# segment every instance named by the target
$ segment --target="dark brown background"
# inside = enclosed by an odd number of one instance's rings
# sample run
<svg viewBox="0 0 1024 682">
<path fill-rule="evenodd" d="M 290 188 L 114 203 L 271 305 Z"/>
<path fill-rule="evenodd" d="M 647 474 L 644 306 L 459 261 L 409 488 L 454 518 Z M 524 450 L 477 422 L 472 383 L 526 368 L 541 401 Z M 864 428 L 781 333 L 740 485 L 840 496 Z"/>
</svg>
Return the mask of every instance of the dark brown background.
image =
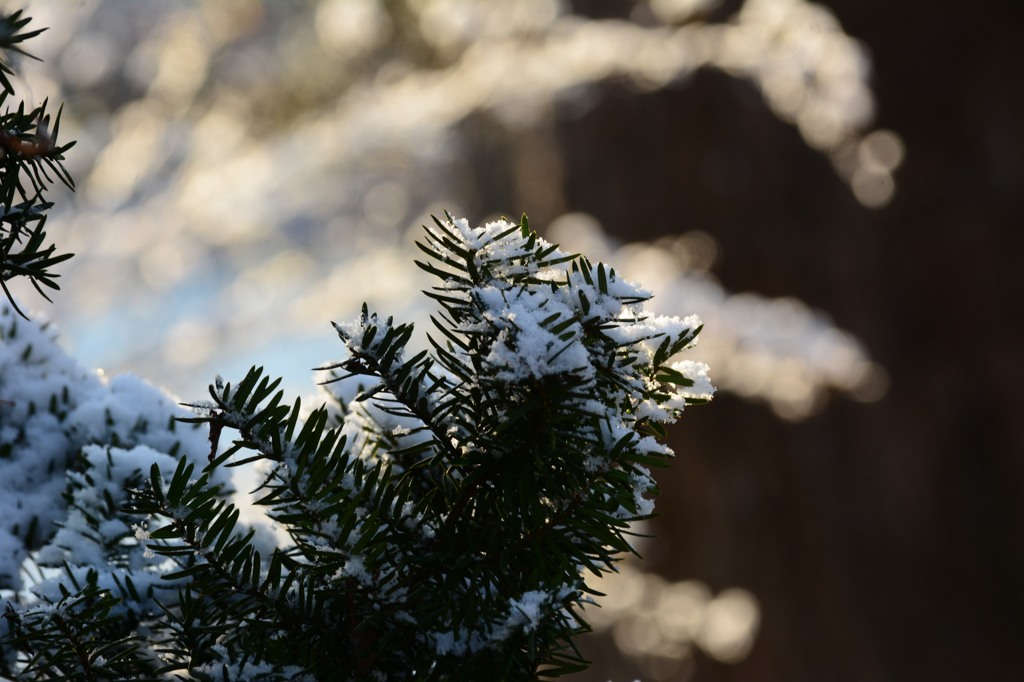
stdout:
<svg viewBox="0 0 1024 682">
<path fill-rule="evenodd" d="M 872 54 L 878 128 L 897 130 L 908 149 L 892 204 L 878 211 L 860 206 L 823 156 L 805 146 L 795 129 L 775 119 L 752 86 L 708 70 L 677 87 L 641 95 L 619 83 L 606 83 L 593 110 L 544 130 L 509 132 L 484 114 L 463 122 L 473 150 L 488 157 L 519 160 L 476 184 L 479 205 L 466 207 L 469 215 L 483 215 L 496 206 L 530 207 L 531 222 L 541 226 L 565 210 L 586 211 L 627 239 L 653 238 L 681 223 L 711 233 L 722 248 L 713 270 L 728 289 L 800 298 L 855 334 L 890 374 L 891 386 L 884 400 L 866 405 L 836 397 L 821 414 L 798 424 L 782 423 L 764 407 L 721 394 L 712 407 L 690 411 L 673 434 L 679 459 L 662 477 L 657 532 L 667 549 L 647 565 L 670 579 L 700 578 L 717 591 L 736 584 L 754 591 L 762 607 L 762 630 L 749 658 L 735 667 L 698 655 L 689 679 L 699 682 L 738 680 L 763 682 L 1024 680 L 1020 654 L 1024 632 L 1024 402 L 1024 243 L 1024 6 L 1019 1 L 962 3 L 915 0 L 826 0 L 847 33 L 864 42 Z M 642 674 L 605 658 L 609 644 L 591 645 L 585 650 L 599 661 L 587 678 L 623 680 Z M 576 0 L 575 11 L 593 16 L 624 16 L 632 2 Z M 525 176 L 523 168 L 544 169 L 562 178 L 554 193 Z M 728 18 L 740 3 L 726 2 L 715 13 Z"/>
</svg>

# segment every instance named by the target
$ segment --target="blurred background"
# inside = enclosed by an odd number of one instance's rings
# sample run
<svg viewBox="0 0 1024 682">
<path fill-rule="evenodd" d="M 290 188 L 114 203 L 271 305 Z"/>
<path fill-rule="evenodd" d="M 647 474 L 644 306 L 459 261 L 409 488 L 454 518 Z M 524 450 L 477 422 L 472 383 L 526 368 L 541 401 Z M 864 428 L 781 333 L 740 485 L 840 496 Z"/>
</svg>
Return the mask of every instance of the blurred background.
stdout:
<svg viewBox="0 0 1024 682">
<path fill-rule="evenodd" d="M 1024 384 L 1024 244 L 1024 17 L 1018 0 L 961 3 L 867 0 L 309 0 L 289 3 L 252 0 L 41 0 L 28 3 L 29 14 L 50 30 L 27 46 L 42 62 L 23 61 L 22 94 L 31 105 L 45 98 L 64 103 L 63 140 L 78 139 L 67 163 L 79 186 L 75 195 L 55 189 L 50 232 L 61 248 L 75 252 L 52 306 L 23 290 L 19 302 L 56 323 L 68 348 L 85 366 L 138 373 L 187 400 L 202 399 L 215 373 L 234 380 L 254 363 L 282 376 L 291 394 L 312 394 L 311 368 L 341 355 L 329 321 L 354 317 L 362 301 L 400 319 L 426 320 L 425 281 L 411 263 L 419 225 L 444 209 L 475 222 L 523 213 L 550 240 L 608 262 L 654 292 L 659 313 L 702 315 L 707 331 L 690 357 L 708 362 L 720 393 L 710 407 L 688 410 L 670 436 L 678 459 L 660 475 L 659 516 L 643 526 L 642 556 L 596 587 L 608 593 L 582 646 L 595 665 L 574 679 L 786 682 L 1022 679 L 1024 588 L 1024 422 L 1019 395 Z"/>
</svg>

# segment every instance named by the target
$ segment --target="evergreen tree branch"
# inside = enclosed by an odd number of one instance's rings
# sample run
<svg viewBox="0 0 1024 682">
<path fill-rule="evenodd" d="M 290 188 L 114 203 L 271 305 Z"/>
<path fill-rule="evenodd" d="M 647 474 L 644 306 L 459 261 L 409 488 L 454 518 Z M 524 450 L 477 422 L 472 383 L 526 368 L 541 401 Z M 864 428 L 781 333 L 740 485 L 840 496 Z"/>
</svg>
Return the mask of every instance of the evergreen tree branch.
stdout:
<svg viewBox="0 0 1024 682">
<path fill-rule="evenodd" d="M 27 30 L 26 26 L 32 20 L 20 10 L 0 16 L 0 155 L 0 286 L 13 307 L 22 317 L 26 315 L 17 304 L 7 284 L 11 279 L 26 277 L 43 299 L 50 300 L 43 289 L 59 290 L 53 267 L 70 258 L 73 254 L 57 252 L 55 245 L 48 242 L 44 228 L 46 214 L 54 205 L 43 196 L 56 181 L 73 190 L 74 182 L 64 165 L 66 152 L 74 146 L 75 142 L 60 144 L 58 140 L 62 107 L 53 118 L 47 111 L 48 102 L 28 111 L 22 101 L 12 110 L 7 101 L 16 93 L 9 77 L 14 75 L 14 56 L 32 56 L 22 48 L 21 44 L 46 29 Z"/>
</svg>

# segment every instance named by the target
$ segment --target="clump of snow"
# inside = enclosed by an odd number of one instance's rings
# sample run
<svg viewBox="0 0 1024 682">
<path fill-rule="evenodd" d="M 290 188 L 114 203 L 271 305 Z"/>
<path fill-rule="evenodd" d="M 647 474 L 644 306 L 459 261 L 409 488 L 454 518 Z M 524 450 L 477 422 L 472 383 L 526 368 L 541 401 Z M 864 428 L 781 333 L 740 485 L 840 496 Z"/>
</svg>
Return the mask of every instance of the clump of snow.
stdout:
<svg viewBox="0 0 1024 682">
<path fill-rule="evenodd" d="M 577 321 L 567 329 L 553 330 L 558 324 L 574 318 L 577 312 L 562 302 L 531 289 L 517 288 L 505 289 L 494 286 L 483 286 L 474 292 L 485 311 L 484 318 L 498 333 L 484 362 L 497 370 L 497 379 L 514 382 L 560 374 L 588 374 L 593 371 L 585 348 L 581 342 L 582 332 Z"/>
<path fill-rule="evenodd" d="M 353 578 L 366 587 L 371 584 L 372 578 L 366 568 L 365 561 L 362 557 L 351 557 L 346 561 L 341 570 L 341 575 Z"/>
<path fill-rule="evenodd" d="M 532 590 L 524 593 L 520 599 L 513 599 L 510 603 L 509 615 L 503 626 L 503 631 L 521 630 L 528 633 L 534 631 L 540 623 L 544 615 L 544 609 L 551 601 L 552 595 L 542 590 Z"/>
<path fill-rule="evenodd" d="M 54 541 L 43 553 L 44 560 L 70 559 L 85 565 L 102 561 L 102 548 L 131 533 L 125 524 L 114 519 L 90 528 L 84 509 L 104 510 L 100 518 L 107 518 L 105 494 L 116 500 L 124 498 L 122 486 L 139 471 L 147 472 L 153 462 L 173 468 L 176 458 L 187 454 L 202 456 L 210 449 L 204 433 L 172 419 L 186 414 L 169 395 L 129 374 L 108 379 L 100 372 L 90 372 L 77 365 L 59 346 L 53 332 L 41 323 L 21 319 L 5 304 L 0 306 L 0 427 L 0 588 L 14 590 L 21 588 L 20 568 L 30 552 Z M 70 487 L 75 489 L 71 496 L 78 508 L 67 511 L 63 495 Z"/>
<path fill-rule="evenodd" d="M 151 568 L 162 560 L 137 541 L 129 543 L 129 539 L 149 534 L 137 525 L 135 529 L 123 519 L 115 516 L 128 501 L 128 489 L 140 487 L 154 463 L 163 472 L 173 472 L 178 460 L 143 444 L 130 449 L 95 445 L 83 446 L 80 470 L 66 471 L 71 501 L 66 518 L 58 523 L 60 527 L 49 543 L 41 548 L 35 557 L 40 564 L 58 566 L 65 562 L 80 566 L 104 567 L 113 553 L 119 554 L 119 563 L 137 570 Z M 104 519 L 98 526 L 91 519 Z"/>
<path fill-rule="evenodd" d="M 212 652 L 220 660 L 196 666 L 195 672 L 210 676 L 214 679 L 232 680 L 239 682 L 273 682 L 284 679 L 294 680 L 298 682 L 316 682 L 316 678 L 310 674 L 304 674 L 299 666 L 276 666 L 265 663 L 255 663 L 251 661 L 251 657 L 242 653 L 232 655 L 224 645 L 217 644 L 212 647 Z"/>
<path fill-rule="evenodd" d="M 439 656 L 453 655 L 460 656 L 496 648 L 516 634 L 535 632 L 548 618 L 564 616 L 560 604 L 580 592 L 578 588 L 570 585 L 563 585 L 557 589 L 551 590 L 540 589 L 526 591 L 518 598 L 513 598 L 508 601 L 504 616 L 496 622 L 472 631 L 461 630 L 453 631 L 429 631 L 425 636 L 427 642 Z"/>
<path fill-rule="evenodd" d="M 415 446 L 430 439 L 430 435 L 422 421 L 417 418 L 398 414 L 381 409 L 380 401 L 394 398 L 388 393 L 383 391 L 374 395 L 378 400 L 361 400 L 358 396 L 345 403 L 345 414 L 342 433 L 346 438 L 349 445 L 349 450 L 366 459 L 382 458 L 391 462 L 388 452 Z M 339 384 L 344 391 L 345 384 L 356 385 L 357 381 L 348 381 L 330 386 L 332 393 Z"/>
<path fill-rule="evenodd" d="M 706 363 L 689 360 L 685 360 L 671 364 L 672 369 L 677 371 L 692 382 L 691 386 L 682 391 L 683 396 L 705 400 L 710 399 L 715 392 L 715 388 L 711 383 L 708 373 L 710 369 Z"/>
<path fill-rule="evenodd" d="M 394 326 L 392 318 L 382 320 L 374 313 L 368 317 L 364 316 L 342 323 L 334 323 L 335 328 L 353 354 L 362 352 L 372 353 L 380 347 L 383 341 Z"/>
</svg>

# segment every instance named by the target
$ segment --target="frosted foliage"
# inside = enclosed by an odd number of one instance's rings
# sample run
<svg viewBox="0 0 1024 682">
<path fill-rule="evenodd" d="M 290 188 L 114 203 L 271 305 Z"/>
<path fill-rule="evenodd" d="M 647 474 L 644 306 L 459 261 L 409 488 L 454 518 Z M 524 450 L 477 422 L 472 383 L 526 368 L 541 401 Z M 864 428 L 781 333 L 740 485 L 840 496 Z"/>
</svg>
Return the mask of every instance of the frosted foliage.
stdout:
<svg viewBox="0 0 1024 682">
<path fill-rule="evenodd" d="M 510 279 L 538 273 L 540 269 L 535 260 L 528 258 L 532 251 L 526 248 L 521 240 L 505 238 L 518 232 L 519 226 L 503 219 L 486 223 L 483 227 L 472 228 L 464 217 L 450 222 L 458 231 L 461 237 L 466 240 L 466 246 L 473 251 L 473 259 L 477 267 L 488 269 L 494 278 Z M 565 255 L 556 249 L 548 257 L 559 258 Z"/>
<path fill-rule="evenodd" d="M 571 381 L 576 388 L 567 406 L 580 410 L 577 438 L 602 444 L 609 454 L 628 443 L 635 451 L 657 456 L 672 455 L 671 449 L 636 428 L 644 420 L 667 424 L 675 421 L 688 402 L 705 402 L 714 394 L 705 364 L 692 361 L 669 364 L 678 377 L 668 382 L 657 376 L 658 368 L 674 354 L 694 346 L 702 321 L 694 315 L 683 318 L 647 314 L 644 307 L 651 294 L 619 276 L 613 268 L 579 257 L 567 268 L 562 250 L 535 235 L 525 240 L 517 226 L 504 221 L 473 229 L 463 220 L 450 219 L 441 227 L 459 235 L 469 248 L 464 257 L 476 264 L 478 275 L 472 285 L 464 279 L 451 280 L 441 291 L 452 301 L 462 300 L 465 308 L 453 307 L 454 330 L 469 339 L 487 338 L 487 346 L 454 346 L 449 350 L 470 366 L 479 367 L 479 380 L 511 389 L 518 384 L 527 387 L 528 395 L 509 395 L 510 402 L 539 399 L 528 387 L 544 385 L 542 380 Z M 633 491 L 632 504 L 613 510 L 612 517 L 624 520 L 653 513 L 653 502 L 646 496 L 654 487 L 647 471 L 637 463 L 630 478 Z M 451 434 L 467 452 L 475 446 L 472 436 L 457 430 Z M 605 471 L 610 464 L 592 456 L 584 464 L 591 473 Z M 602 379 L 610 370 L 620 375 L 615 382 Z M 431 245 L 443 257 L 445 250 L 436 241 Z M 493 269 L 490 264 L 499 260 L 503 267 Z"/>
<path fill-rule="evenodd" d="M 593 382 L 599 368 L 607 368 L 622 361 L 616 350 L 629 348 L 627 367 L 651 365 L 659 346 L 689 339 L 683 348 L 693 344 L 702 321 L 694 314 L 685 318 L 648 315 L 642 306 L 652 295 L 618 276 L 613 268 L 580 260 L 571 268 L 539 264 L 535 258 L 519 269 L 513 264 L 533 249 L 546 251 L 548 261 L 557 263 L 566 257 L 552 244 L 540 238 L 528 249 L 516 226 L 504 221 L 471 230 L 465 220 L 449 220 L 447 226 L 457 229 L 474 251 L 473 259 L 484 273 L 483 282 L 469 289 L 468 298 L 479 314 L 456 329 L 468 334 L 490 331 L 495 341 L 483 351 L 482 361 L 499 381 L 514 383 L 560 375 L 570 375 L 585 382 Z M 713 390 L 703 367 L 690 363 L 681 366 L 701 381 L 699 391 L 679 386 L 659 411 L 659 420 L 674 422 L 676 410 L 682 410 L 687 397 L 709 399 Z M 640 395 L 644 386 L 622 387 L 621 400 L 636 401 L 641 412 L 651 407 Z M 586 325 L 601 321 L 600 333 L 603 344 L 584 343 Z M 534 281 L 551 282 L 551 287 L 531 286 Z M 490 262 L 502 261 L 502 268 L 489 268 Z M 596 407 L 599 414 L 607 412 L 603 407 Z"/>
<path fill-rule="evenodd" d="M 361 320 L 357 318 L 349 322 L 333 324 L 337 331 L 350 339 L 349 344 L 351 349 L 355 352 L 365 351 L 372 352 L 379 347 L 382 340 L 392 328 L 392 320 L 375 320 L 375 335 L 365 340 L 362 331 Z"/>
<path fill-rule="evenodd" d="M 83 370 L 58 346 L 53 333 L 38 323 L 20 319 L 6 306 L 0 308 L 0 588 L 16 589 L 21 585 L 20 568 L 29 553 L 51 539 L 58 523 L 64 526 L 57 541 L 85 565 L 100 560 L 99 545 L 84 536 L 84 518 L 80 511 L 66 512 L 62 495 L 71 483 L 80 480 L 78 456 L 84 452 L 88 465 L 102 469 L 109 478 L 75 493 L 84 508 L 103 504 L 103 492 L 122 500 L 121 485 L 137 466 L 147 470 L 152 461 L 170 459 L 167 452 L 184 450 L 199 453 L 209 449 L 203 434 L 187 426 L 172 427 L 171 416 L 184 414 L 171 397 L 133 376 L 106 377 Z M 121 523 L 113 521 L 99 528 L 98 544 L 113 541 L 130 531 Z M 108 463 L 103 446 L 121 447 Z M 56 560 L 55 548 L 47 556 Z"/>
</svg>

